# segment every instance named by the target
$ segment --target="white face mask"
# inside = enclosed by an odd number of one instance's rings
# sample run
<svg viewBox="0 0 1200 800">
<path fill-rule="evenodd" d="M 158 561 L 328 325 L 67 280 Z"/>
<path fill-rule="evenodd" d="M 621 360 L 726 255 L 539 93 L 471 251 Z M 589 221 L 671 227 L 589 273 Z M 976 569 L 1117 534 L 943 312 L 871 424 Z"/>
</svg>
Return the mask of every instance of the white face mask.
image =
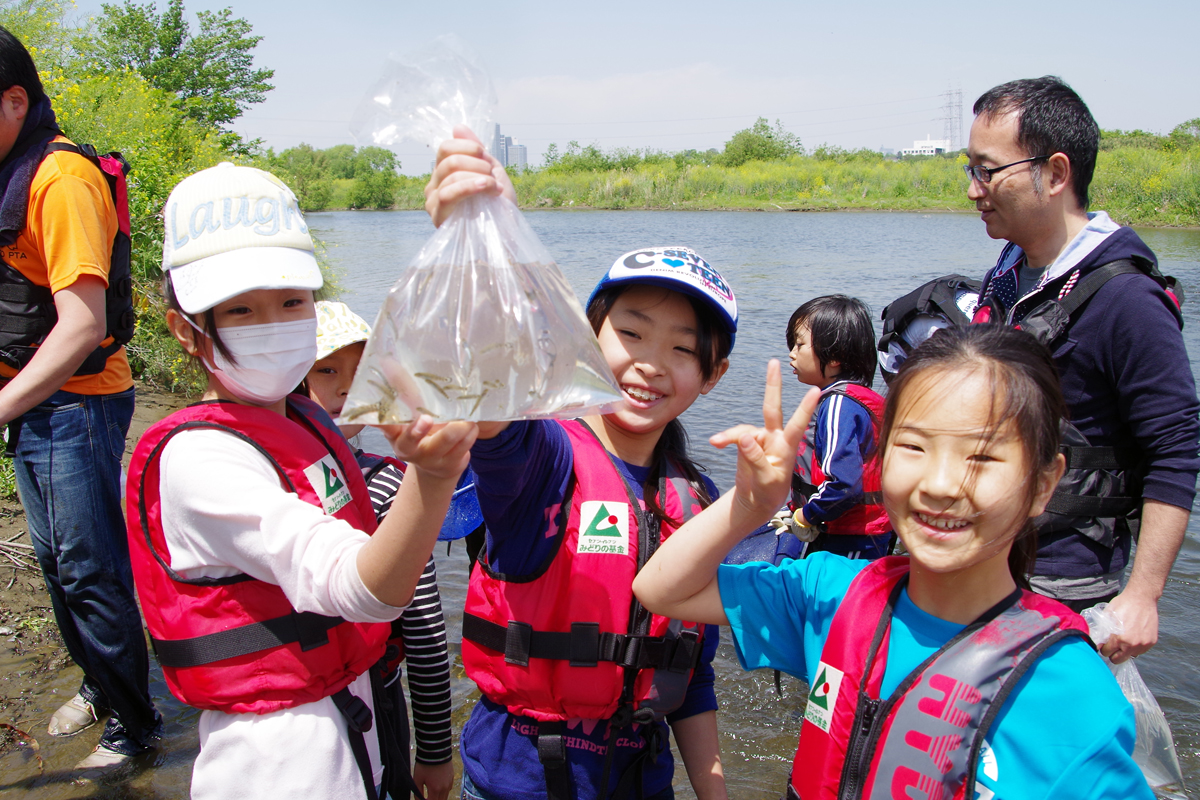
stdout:
<svg viewBox="0 0 1200 800">
<path fill-rule="evenodd" d="M 237 363 L 233 364 L 214 346 L 213 353 L 215 364 L 205 363 L 213 375 L 236 398 L 252 405 L 272 405 L 287 396 L 304 378 L 315 362 L 317 350 L 316 341 L 317 322 L 315 317 L 286 323 L 273 323 L 221 328 L 221 339 Z M 203 333 L 189 318 L 188 323 Z"/>
</svg>

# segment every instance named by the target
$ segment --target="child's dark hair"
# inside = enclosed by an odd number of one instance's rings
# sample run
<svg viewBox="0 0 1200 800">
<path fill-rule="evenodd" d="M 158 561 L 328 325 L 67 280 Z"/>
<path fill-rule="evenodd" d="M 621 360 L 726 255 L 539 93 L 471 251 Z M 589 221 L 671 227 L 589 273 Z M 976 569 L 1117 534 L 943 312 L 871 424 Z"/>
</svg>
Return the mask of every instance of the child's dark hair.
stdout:
<svg viewBox="0 0 1200 800">
<path fill-rule="evenodd" d="M 1027 482 L 1026 497 L 1031 507 L 1038 489 L 1038 478 L 1052 468 L 1059 451 L 1061 422 L 1068 414 L 1051 353 L 1030 334 L 1000 325 L 967 325 L 940 329 L 908 356 L 890 385 L 880 439 L 885 457 L 893 425 L 907 389 L 916 377 L 931 370 L 948 372 L 962 370 L 983 372 L 993 389 L 987 438 L 995 436 L 1002 424 L 1011 421 L 1020 438 L 1032 479 Z M 1037 532 L 1031 517 L 1025 523 L 1013 542 L 1008 561 L 1014 581 L 1022 588 L 1029 589 L 1028 576 L 1036 560 Z"/>
<path fill-rule="evenodd" d="M 653 466 L 646 482 L 644 495 L 648 509 L 660 519 L 677 526 L 683 522 L 668 516 L 657 493 L 661 465 L 669 461 L 674 462 L 697 493 L 697 500 L 703 509 L 712 502 L 700 477 L 701 467 L 690 458 L 686 430 L 677 418 L 666 425 L 655 448 Z M 685 293 L 679 293 L 689 301 L 697 317 L 697 356 L 702 377 L 707 381 L 717 375 L 720 364 L 732 350 L 729 332 L 713 310 L 704 302 Z M 599 291 L 588 306 L 586 314 L 593 331 L 598 334 L 614 303 L 627 289 L 640 284 L 626 283 L 612 286 Z M 686 503 L 689 498 L 681 498 Z"/>
<path fill-rule="evenodd" d="M 859 299 L 840 294 L 818 297 L 807 301 L 794 311 L 789 320 L 786 334 L 789 351 L 794 347 L 799 329 L 809 327 L 812 346 L 823 373 L 830 362 L 840 362 L 841 370 L 837 377 L 870 387 L 873 381 L 876 367 L 875 335 L 868 306 Z"/>
<path fill-rule="evenodd" d="M 182 310 L 173 287 L 170 271 L 165 271 L 162 281 L 162 294 L 169 308 L 196 321 L 199 326 L 211 340 L 215 349 L 229 362 L 236 365 L 236 359 L 223 341 L 215 322 L 215 311 L 211 308 L 197 315 L 190 315 Z M 200 359 L 185 351 L 185 356 L 192 368 L 201 369 Z M 189 326 L 189 330 L 194 344 L 198 347 L 202 346 L 201 342 L 197 341 L 197 332 Z"/>
</svg>

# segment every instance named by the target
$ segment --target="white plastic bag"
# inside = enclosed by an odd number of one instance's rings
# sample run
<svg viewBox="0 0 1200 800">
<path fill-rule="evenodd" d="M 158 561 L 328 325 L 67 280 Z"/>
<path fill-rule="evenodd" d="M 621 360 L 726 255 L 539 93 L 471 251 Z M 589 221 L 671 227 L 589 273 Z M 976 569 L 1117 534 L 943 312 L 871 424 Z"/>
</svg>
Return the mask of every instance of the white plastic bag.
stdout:
<svg viewBox="0 0 1200 800">
<path fill-rule="evenodd" d="M 360 141 L 380 146 L 391 146 L 407 139 L 435 149 L 442 140 L 451 137 L 453 125 L 465 124 L 478 134 L 486 134 L 493 109 L 497 101 L 495 90 L 486 70 L 464 42 L 452 35 L 436 38 L 429 47 L 410 55 L 389 57 L 380 75 L 352 115 L 350 126 L 352 134 Z"/>
<path fill-rule="evenodd" d="M 606 410 L 620 400 L 619 390 L 580 305 L 568 283 L 516 206 L 506 199 L 488 194 L 465 199 L 428 241 L 390 291 L 376 321 L 341 414 L 341 422 L 388 424 L 408 422 L 424 412 L 440 422 L 456 419 L 500 421 L 544 417 L 572 417 Z M 485 125 L 495 95 L 489 78 L 458 41 L 443 37 L 429 50 L 407 59 L 393 59 L 356 113 L 352 125 L 358 138 L 387 146 L 408 138 L 436 146 L 459 124 Z"/>
<path fill-rule="evenodd" d="M 372 424 L 407 422 L 424 412 L 438 421 L 457 419 L 498 421 L 540 417 L 572 417 L 602 409 L 619 400 L 618 391 L 597 342 L 570 287 L 513 203 L 494 196 L 465 200 L 423 248 L 388 295 L 378 317 L 341 414 L 341 421 Z"/>
<path fill-rule="evenodd" d="M 1154 696 L 1145 683 L 1132 659 L 1117 665 L 1105 659 L 1125 696 L 1135 710 L 1137 736 L 1133 757 L 1158 797 L 1174 800 L 1187 800 L 1182 774 L 1169 725 Z M 1082 611 L 1093 640 L 1099 647 L 1112 635 L 1120 634 L 1124 629 L 1120 619 L 1107 610 L 1107 602 Z"/>
</svg>

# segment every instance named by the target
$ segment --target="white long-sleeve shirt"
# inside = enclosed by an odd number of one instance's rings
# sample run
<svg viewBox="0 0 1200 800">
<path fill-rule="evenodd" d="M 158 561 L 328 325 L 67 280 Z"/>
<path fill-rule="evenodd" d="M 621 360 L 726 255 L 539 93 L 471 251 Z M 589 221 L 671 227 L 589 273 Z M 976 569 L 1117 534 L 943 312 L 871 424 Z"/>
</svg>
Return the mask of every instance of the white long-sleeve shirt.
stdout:
<svg viewBox="0 0 1200 800">
<path fill-rule="evenodd" d="M 283 489 L 275 469 L 255 448 L 236 437 L 214 430 L 193 430 L 176 435 L 163 450 L 159 471 L 162 523 L 172 568 L 186 577 L 226 577 L 242 573 L 279 586 L 296 610 L 341 617 L 352 622 L 391 622 L 404 610 L 381 602 L 363 584 L 355 561 L 368 536 Z M 191 794 L 195 800 L 288 796 L 353 798 L 364 796 L 363 782 L 349 745 L 344 719 L 329 697 L 303 706 L 260 715 L 203 711 L 200 720 L 200 753 L 194 765 Z M 377 786 L 383 777 L 374 727 L 365 736 Z M 351 692 L 373 706 L 368 674 L 349 685 Z"/>
</svg>

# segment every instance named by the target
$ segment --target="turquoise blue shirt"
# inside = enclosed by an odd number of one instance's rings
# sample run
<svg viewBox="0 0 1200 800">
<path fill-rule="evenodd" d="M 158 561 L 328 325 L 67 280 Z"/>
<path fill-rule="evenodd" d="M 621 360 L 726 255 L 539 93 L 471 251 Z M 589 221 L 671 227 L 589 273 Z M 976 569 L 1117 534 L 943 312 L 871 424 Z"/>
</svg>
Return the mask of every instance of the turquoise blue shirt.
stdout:
<svg viewBox="0 0 1200 800">
<path fill-rule="evenodd" d="M 1153 798 L 1153 794 L 1131 756 L 1135 739 L 1134 713 L 1106 666 L 1086 642 L 1072 638 L 1054 644 L 1022 678 L 998 714 L 979 758 L 976 798 L 980 800 L 1046 798 L 1083 800 Z M 745 669 L 774 668 L 810 682 L 835 613 L 853 578 L 871 562 L 854 561 L 826 553 L 817 553 L 802 561 L 789 561 L 778 567 L 759 562 L 719 567 L 718 584 L 740 662 Z M 885 698 L 918 665 L 964 627 L 919 610 L 902 591 L 893 619 L 882 691 Z"/>
</svg>

